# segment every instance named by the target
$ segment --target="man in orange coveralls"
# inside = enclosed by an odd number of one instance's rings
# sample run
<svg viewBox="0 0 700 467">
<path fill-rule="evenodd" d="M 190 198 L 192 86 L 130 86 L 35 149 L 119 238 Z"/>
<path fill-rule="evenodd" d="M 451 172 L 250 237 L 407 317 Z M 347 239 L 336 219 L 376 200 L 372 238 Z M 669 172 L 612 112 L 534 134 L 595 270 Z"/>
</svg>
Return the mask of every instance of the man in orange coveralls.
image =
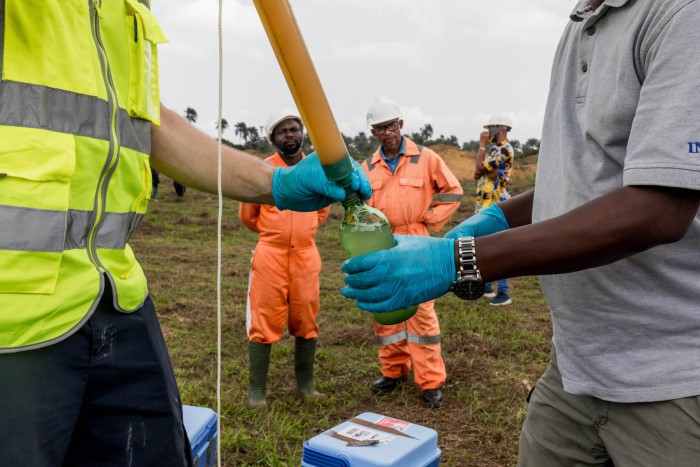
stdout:
<svg viewBox="0 0 700 467">
<path fill-rule="evenodd" d="M 295 336 L 295 369 L 297 388 L 305 399 L 321 398 L 326 396 L 316 391 L 313 381 L 313 368 L 317 338 L 318 326 L 316 319 L 319 312 L 319 277 L 322 265 L 315 243 L 315 235 L 318 228 L 327 218 L 331 207 L 312 212 L 281 211 L 271 205 L 240 203 L 239 215 L 241 221 L 251 230 L 259 233 L 259 240 L 254 252 L 249 281 L 246 324 L 249 341 L 249 361 L 250 369 L 248 393 L 248 408 L 266 408 L 266 382 L 272 344 L 279 341 L 282 337 L 286 321 L 291 335 Z M 305 157 L 301 150 L 303 138 L 303 127 L 301 118 L 293 111 L 286 109 L 274 113 L 267 122 L 267 138 L 277 151 L 265 161 L 275 166 L 285 167 L 295 165 Z"/>
<path fill-rule="evenodd" d="M 383 212 L 387 217 L 394 234 L 430 236 L 428 229 L 438 232 L 459 207 L 463 191 L 459 182 L 438 154 L 431 150 L 418 145 L 401 134 L 403 123 L 401 110 L 394 102 L 381 98 L 374 101 L 367 111 L 367 121 L 372 133 L 381 142 L 378 150 L 361 164 L 372 185 L 373 197 L 366 202 Z M 414 380 L 423 392 L 423 400 L 428 407 L 440 407 L 443 403 L 446 372 L 441 352 L 439 323 L 434 308 L 434 300 L 419 305 L 416 314 L 404 323 L 393 325 L 382 325 L 374 321 L 374 329 L 379 348 L 379 356 L 382 366 L 382 377 L 371 384 L 373 391 L 380 394 L 391 392 L 405 379 L 413 364 Z"/>
</svg>

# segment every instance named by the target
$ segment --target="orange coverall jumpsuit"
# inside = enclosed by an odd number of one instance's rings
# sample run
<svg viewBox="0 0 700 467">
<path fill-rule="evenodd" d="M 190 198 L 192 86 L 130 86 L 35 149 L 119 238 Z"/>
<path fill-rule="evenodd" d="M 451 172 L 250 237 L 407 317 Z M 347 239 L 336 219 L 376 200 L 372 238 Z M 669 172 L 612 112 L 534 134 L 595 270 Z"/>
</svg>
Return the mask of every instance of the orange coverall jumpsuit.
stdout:
<svg viewBox="0 0 700 467">
<path fill-rule="evenodd" d="M 438 154 L 431 150 L 417 145 L 404 136 L 405 153 L 398 155 L 400 159 L 393 174 L 378 150 L 361 164 L 372 185 L 373 195 L 368 204 L 382 211 L 387 217 L 394 234 L 430 236 L 428 229 L 438 232 L 459 207 L 463 191 L 459 182 Z M 374 329 L 379 349 L 379 356 L 384 377 L 398 378 L 409 373 L 413 361 L 415 382 L 422 390 L 433 389 L 443 386 L 446 380 L 446 372 L 441 352 L 439 323 L 434 308 L 434 300 L 419 305 L 416 314 L 404 323 L 393 325 L 382 325 L 374 321 Z"/>
<path fill-rule="evenodd" d="M 244 225 L 251 230 L 259 233 L 259 239 L 254 252 L 250 271 L 246 315 L 246 327 L 249 340 L 266 344 L 275 343 L 282 338 L 286 321 L 291 335 L 305 339 L 316 338 L 318 329 L 317 318 L 319 311 L 319 276 L 322 268 L 320 256 L 315 243 L 315 235 L 319 226 L 327 219 L 331 207 L 314 212 L 302 213 L 288 210 L 282 211 L 273 206 L 245 203 L 240 203 L 239 216 Z M 276 153 L 265 160 L 273 165 L 286 167 L 287 163 Z"/>
</svg>

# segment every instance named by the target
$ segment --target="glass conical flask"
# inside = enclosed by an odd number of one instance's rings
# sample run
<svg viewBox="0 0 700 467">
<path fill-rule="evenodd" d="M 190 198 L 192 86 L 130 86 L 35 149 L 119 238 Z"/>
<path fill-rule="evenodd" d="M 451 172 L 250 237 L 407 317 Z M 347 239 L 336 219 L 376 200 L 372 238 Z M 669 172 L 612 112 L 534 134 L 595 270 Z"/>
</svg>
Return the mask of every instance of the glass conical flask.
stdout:
<svg viewBox="0 0 700 467">
<path fill-rule="evenodd" d="M 392 248 L 396 243 L 386 216 L 380 211 L 365 204 L 357 194 L 350 192 L 343 203 L 345 210 L 345 215 L 340 227 L 340 239 L 346 253 L 350 258 L 380 250 Z M 386 325 L 395 324 L 402 322 L 414 315 L 418 306 L 412 306 L 407 308 L 383 313 L 373 313 L 374 318 L 378 323 Z"/>
</svg>

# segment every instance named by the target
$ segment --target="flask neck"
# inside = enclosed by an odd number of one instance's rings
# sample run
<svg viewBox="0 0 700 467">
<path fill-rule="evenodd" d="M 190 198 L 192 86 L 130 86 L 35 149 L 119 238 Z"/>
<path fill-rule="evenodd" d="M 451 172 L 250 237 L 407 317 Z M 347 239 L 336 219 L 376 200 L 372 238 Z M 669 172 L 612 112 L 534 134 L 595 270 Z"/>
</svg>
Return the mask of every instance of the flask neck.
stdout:
<svg viewBox="0 0 700 467">
<path fill-rule="evenodd" d="M 351 191 L 349 187 L 345 187 L 346 195 L 345 199 L 341 203 L 346 211 L 356 207 L 364 205 L 364 202 L 358 193 Z"/>
</svg>

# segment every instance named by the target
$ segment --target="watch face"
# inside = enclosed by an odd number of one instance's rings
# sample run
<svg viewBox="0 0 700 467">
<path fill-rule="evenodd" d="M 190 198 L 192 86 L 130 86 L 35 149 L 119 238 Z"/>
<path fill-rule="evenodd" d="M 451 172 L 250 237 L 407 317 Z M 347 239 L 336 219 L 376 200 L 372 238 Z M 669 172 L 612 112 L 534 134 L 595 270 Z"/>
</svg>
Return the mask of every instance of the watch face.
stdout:
<svg viewBox="0 0 700 467">
<path fill-rule="evenodd" d="M 475 278 L 464 278 L 458 281 L 454 284 L 453 291 L 458 297 L 467 300 L 474 300 L 479 298 L 485 293 L 485 285 L 482 279 Z"/>
</svg>

